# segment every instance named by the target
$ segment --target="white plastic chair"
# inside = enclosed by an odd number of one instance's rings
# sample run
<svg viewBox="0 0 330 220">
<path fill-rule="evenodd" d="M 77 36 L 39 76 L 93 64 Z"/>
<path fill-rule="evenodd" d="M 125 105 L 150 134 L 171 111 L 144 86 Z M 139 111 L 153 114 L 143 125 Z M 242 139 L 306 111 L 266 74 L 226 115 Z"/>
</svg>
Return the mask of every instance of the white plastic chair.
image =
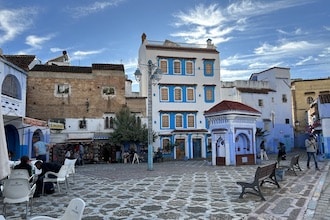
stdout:
<svg viewBox="0 0 330 220">
<path fill-rule="evenodd" d="M 69 190 L 68 182 L 67 179 L 68 171 L 70 167 L 71 166 L 66 165 L 62 165 L 58 173 L 57 173 L 50 171 L 46 172 L 43 180 L 42 193 L 43 196 L 44 194 L 45 183 L 49 182 L 50 183 L 56 183 L 59 192 L 61 191 L 60 188 L 60 183 L 65 183 L 66 187 L 66 190 Z"/>
<path fill-rule="evenodd" d="M 30 179 L 30 177 L 28 171 L 29 170 L 23 169 L 12 169 L 10 174 L 9 177 L 11 179 L 20 179 L 18 178 L 26 179 Z"/>
<path fill-rule="evenodd" d="M 22 203 L 26 202 L 26 216 L 28 216 L 28 211 L 29 203 L 31 207 L 31 211 L 32 213 L 32 209 L 33 195 L 36 189 L 36 185 L 34 184 L 31 186 L 28 180 L 29 179 L 23 179 L 19 178 L 21 179 L 8 179 L 4 180 L 3 191 L 3 198 L 4 196 L 3 203 L 3 212 L 5 216 L 6 214 L 6 208 L 7 204 L 15 204 Z"/>
<path fill-rule="evenodd" d="M 81 220 L 83 215 L 83 212 L 85 207 L 85 203 L 82 199 L 78 198 L 75 198 L 71 200 L 63 215 L 59 218 L 54 218 L 46 216 L 36 216 L 29 219 L 31 220 Z"/>
<path fill-rule="evenodd" d="M 75 166 L 77 159 L 70 159 L 66 158 L 64 162 L 64 165 L 68 165 L 69 166 L 67 178 L 68 177 L 71 175 L 72 175 L 73 179 L 74 182 L 75 168 Z"/>
</svg>

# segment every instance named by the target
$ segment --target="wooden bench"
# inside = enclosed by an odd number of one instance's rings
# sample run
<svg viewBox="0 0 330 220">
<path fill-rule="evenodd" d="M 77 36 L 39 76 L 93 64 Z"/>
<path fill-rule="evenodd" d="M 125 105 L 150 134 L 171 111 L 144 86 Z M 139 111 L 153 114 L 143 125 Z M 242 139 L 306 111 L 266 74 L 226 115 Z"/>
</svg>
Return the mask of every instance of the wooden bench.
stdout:
<svg viewBox="0 0 330 220">
<path fill-rule="evenodd" d="M 249 183 L 250 182 L 238 182 L 236 183 L 242 187 L 242 191 L 239 197 L 239 198 L 243 198 L 243 195 L 249 193 L 249 194 L 253 194 L 259 196 L 264 202 L 265 200 L 260 188 L 263 184 L 267 182 L 275 185 L 279 188 L 281 187 L 280 186 L 277 181 L 276 177 L 275 172 L 277 165 L 277 163 L 267 165 L 258 167 L 255 173 L 255 176 L 253 182 Z M 252 191 L 250 190 L 247 191 L 246 189 L 252 189 Z"/>
<path fill-rule="evenodd" d="M 288 168 L 288 171 L 293 171 L 293 173 L 297 176 L 296 170 L 302 171 L 302 170 L 299 164 L 299 156 L 301 155 L 297 154 L 295 155 L 291 158 L 291 160 L 289 166 L 279 166 L 281 167 Z"/>
</svg>

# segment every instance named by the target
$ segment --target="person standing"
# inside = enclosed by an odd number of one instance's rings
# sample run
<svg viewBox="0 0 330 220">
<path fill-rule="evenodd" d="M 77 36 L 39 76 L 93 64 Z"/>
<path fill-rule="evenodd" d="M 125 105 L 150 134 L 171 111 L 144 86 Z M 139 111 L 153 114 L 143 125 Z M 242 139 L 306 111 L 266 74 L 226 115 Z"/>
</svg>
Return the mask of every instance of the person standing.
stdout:
<svg viewBox="0 0 330 220">
<path fill-rule="evenodd" d="M 278 149 L 278 153 L 277 160 L 279 164 L 281 160 L 286 160 L 286 151 L 284 143 L 280 142 L 279 145 Z"/>
<path fill-rule="evenodd" d="M 265 160 L 269 160 L 267 153 L 266 154 L 265 142 L 263 139 L 260 145 L 260 149 L 261 159 L 262 161 L 265 157 Z"/>
<path fill-rule="evenodd" d="M 310 165 L 309 167 L 311 157 L 313 157 L 314 162 L 316 170 L 319 170 L 317 161 L 316 156 L 317 149 L 316 142 L 313 135 L 311 133 L 309 137 L 305 141 L 305 145 L 307 153 L 308 158 L 307 159 L 307 168 L 310 169 Z"/>
<path fill-rule="evenodd" d="M 79 143 L 79 165 L 81 165 L 81 167 L 84 163 L 84 147 L 82 143 Z"/>
<path fill-rule="evenodd" d="M 34 144 L 33 145 L 36 158 L 36 160 L 43 160 L 41 161 L 46 162 L 46 157 L 47 153 L 51 147 L 51 145 L 44 142 L 40 140 L 40 137 L 34 137 L 33 140 L 34 140 Z"/>
</svg>

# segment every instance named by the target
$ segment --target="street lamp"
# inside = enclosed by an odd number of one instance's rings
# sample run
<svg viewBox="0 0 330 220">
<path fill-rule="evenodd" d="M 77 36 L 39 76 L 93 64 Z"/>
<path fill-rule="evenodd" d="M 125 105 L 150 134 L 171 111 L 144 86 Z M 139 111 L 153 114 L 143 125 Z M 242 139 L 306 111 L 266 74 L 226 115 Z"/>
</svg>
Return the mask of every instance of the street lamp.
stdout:
<svg viewBox="0 0 330 220">
<path fill-rule="evenodd" d="M 156 85 L 159 80 L 161 79 L 162 75 L 162 71 L 154 64 L 153 64 L 151 60 L 149 60 L 147 65 L 148 69 L 148 94 L 147 99 L 148 97 L 148 103 L 147 107 L 148 109 L 147 113 L 148 121 L 148 170 L 153 170 L 153 140 L 152 119 L 152 85 Z M 138 82 L 141 80 L 142 76 L 141 70 L 137 69 L 134 74 Z"/>
</svg>

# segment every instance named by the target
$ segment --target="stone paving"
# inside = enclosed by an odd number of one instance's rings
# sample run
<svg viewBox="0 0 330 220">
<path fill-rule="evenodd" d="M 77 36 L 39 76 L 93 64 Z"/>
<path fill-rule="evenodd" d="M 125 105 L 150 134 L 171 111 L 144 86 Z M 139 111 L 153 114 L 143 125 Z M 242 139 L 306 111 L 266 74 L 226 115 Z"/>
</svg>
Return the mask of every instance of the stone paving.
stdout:
<svg viewBox="0 0 330 220">
<path fill-rule="evenodd" d="M 237 198 L 242 190 L 236 181 L 251 181 L 258 165 L 238 166 L 209 166 L 208 162 L 203 160 L 171 161 L 155 163 L 153 171 L 147 171 L 147 163 L 133 164 L 88 164 L 77 167 L 75 176 L 70 178 L 70 190 L 66 193 L 55 193 L 51 195 L 42 196 L 34 199 L 32 215 L 47 215 L 53 217 L 61 216 L 70 200 L 76 197 L 82 198 L 86 203 L 83 220 L 114 219 L 225 219 L 242 219 L 246 220 L 263 219 L 329 219 L 330 214 L 329 207 L 330 190 L 329 183 L 330 179 L 327 175 L 329 168 L 329 161 L 319 162 L 321 172 L 314 169 L 306 169 L 306 159 L 304 152 L 300 152 L 302 156 L 300 164 L 304 171 L 298 171 L 297 177 L 291 172 L 285 172 L 284 180 L 280 181 L 281 189 L 267 184 L 261 188 L 267 201 L 261 201 L 259 197 L 247 194 L 241 199 Z M 7 219 L 12 220 L 24 219 L 25 205 L 7 205 Z M 262 163 L 274 162 L 274 155 L 270 155 L 270 160 Z M 282 162 L 289 163 L 289 159 Z"/>
</svg>

